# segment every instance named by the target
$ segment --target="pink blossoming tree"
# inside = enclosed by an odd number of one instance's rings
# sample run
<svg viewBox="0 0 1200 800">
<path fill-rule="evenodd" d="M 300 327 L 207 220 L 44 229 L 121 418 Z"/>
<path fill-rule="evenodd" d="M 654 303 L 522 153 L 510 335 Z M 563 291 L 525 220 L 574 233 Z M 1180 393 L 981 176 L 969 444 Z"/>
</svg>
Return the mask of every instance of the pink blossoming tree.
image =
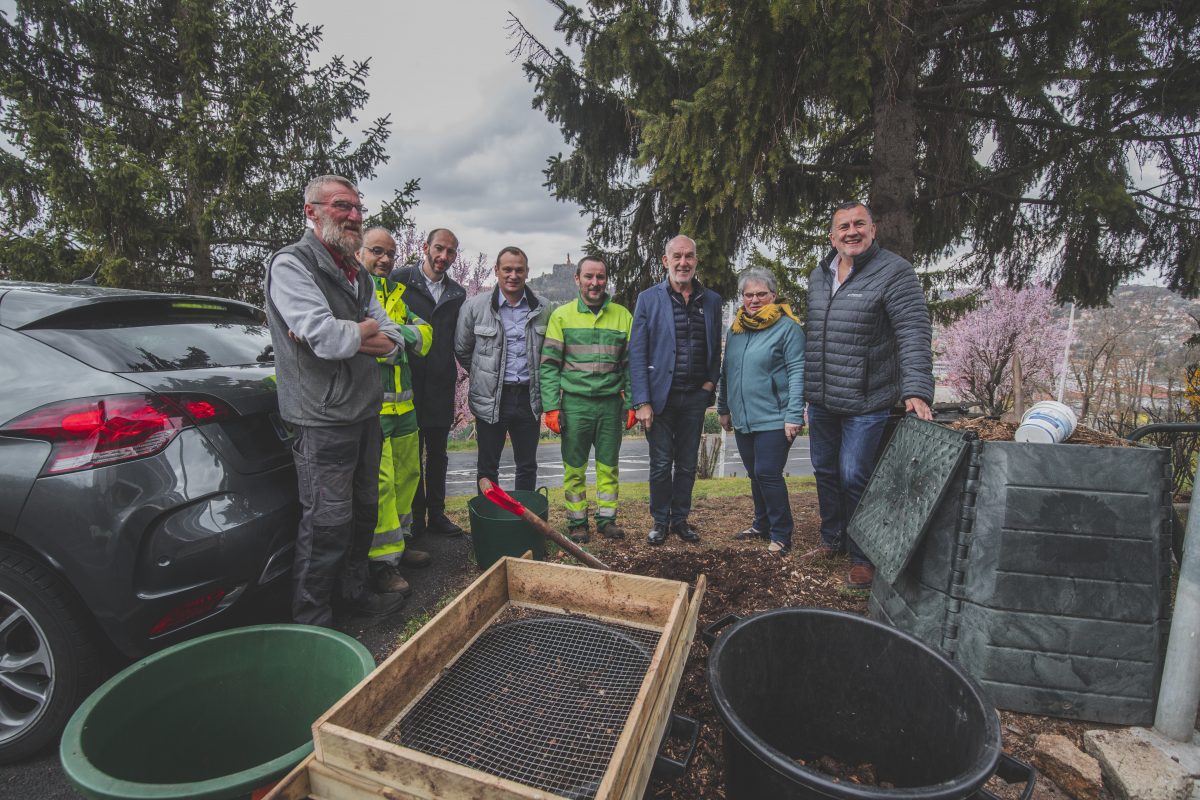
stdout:
<svg viewBox="0 0 1200 800">
<path fill-rule="evenodd" d="M 1020 355 L 1023 395 L 1027 399 L 1050 396 L 1061 366 L 1064 326 L 1053 318 L 1053 291 L 1045 287 L 1034 287 L 1018 290 L 1002 287 L 993 287 L 985 292 L 981 304 L 943 332 L 939 342 L 942 357 L 948 366 L 947 382 L 965 402 L 978 405 L 984 413 L 998 415 L 1013 407 L 1014 401 L 1012 360 L 1015 353 Z"/>
</svg>

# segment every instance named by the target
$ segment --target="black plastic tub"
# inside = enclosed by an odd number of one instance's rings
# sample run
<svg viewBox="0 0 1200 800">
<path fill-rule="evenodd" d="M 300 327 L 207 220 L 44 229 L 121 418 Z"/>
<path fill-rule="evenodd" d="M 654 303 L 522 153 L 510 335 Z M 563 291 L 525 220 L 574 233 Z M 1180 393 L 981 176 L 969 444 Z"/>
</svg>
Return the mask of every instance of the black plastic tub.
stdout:
<svg viewBox="0 0 1200 800">
<path fill-rule="evenodd" d="M 710 626 L 703 634 L 710 645 L 708 681 L 713 702 L 725 725 L 726 795 L 735 800 L 827 798 L 950 800 L 990 796 L 980 788 L 997 771 L 1005 780 L 1026 779 L 1024 798 L 1031 796 L 1035 775 L 1029 767 L 1002 754 L 998 715 L 965 671 L 910 635 L 860 616 L 820 609 L 788 608 L 759 613 L 745 618 L 729 617 Z M 895 789 L 844 782 L 799 763 L 829 756 L 848 766 L 874 764 L 878 782 L 892 784 Z"/>
</svg>

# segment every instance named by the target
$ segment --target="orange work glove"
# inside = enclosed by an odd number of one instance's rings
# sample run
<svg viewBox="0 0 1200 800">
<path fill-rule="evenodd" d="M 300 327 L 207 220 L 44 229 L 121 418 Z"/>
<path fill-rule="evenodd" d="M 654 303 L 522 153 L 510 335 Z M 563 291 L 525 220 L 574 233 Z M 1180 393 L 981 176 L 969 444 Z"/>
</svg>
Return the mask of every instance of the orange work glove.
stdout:
<svg viewBox="0 0 1200 800">
<path fill-rule="evenodd" d="M 636 414 L 633 409 L 629 409 L 627 412 L 626 430 L 632 429 L 637 421 Z"/>
<path fill-rule="evenodd" d="M 548 429 L 557 434 L 561 434 L 560 417 L 560 410 L 554 410 L 544 413 L 544 423 Z"/>
</svg>

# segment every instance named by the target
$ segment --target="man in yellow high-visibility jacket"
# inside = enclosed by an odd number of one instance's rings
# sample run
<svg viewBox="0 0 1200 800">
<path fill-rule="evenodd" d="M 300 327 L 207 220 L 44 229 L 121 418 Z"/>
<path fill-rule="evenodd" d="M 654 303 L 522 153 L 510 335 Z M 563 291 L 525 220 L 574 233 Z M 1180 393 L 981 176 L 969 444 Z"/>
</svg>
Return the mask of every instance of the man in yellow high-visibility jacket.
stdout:
<svg viewBox="0 0 1200 800">
<path fill-rule="evenodd" d="M 406 548 L 406 540 L 412 524 L 412 506 L 420 475 L 418 431 L 412 396 L 412 378 L 406 350 L 420 357 L 428 353 L 432 340 L 432 327 L 408 309 L 403 300 L 404 287 L 387 279 L 396 259 L 396 244 L 387 229 L 376 227 L 365 232 L 359 258 L 372 276 L 380 305 L 399 327 L 406 346 L 387 358 L 379 358 L 384 397 L 380 419 L 383 435 L 383 445 L 380 465 L 378 518 L 368 564 L 372 586 L 375 591 L 409 594 L 412 590 L 397 567 L 424 567 L 431 562 L 427 553 Z"/>
</svg>

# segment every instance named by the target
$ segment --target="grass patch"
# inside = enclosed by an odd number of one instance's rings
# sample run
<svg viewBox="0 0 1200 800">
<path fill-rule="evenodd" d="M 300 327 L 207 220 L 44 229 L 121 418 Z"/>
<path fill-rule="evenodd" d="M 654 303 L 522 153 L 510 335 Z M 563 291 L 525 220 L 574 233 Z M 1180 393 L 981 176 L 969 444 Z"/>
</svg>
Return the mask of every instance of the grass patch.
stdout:
<svg viewBox="0 0 1200 800">
<path fill-rule="evenodd" d="M 458 591 L 447 593 L 438 599 L 432 608 L 409 618 L 397 638 L 396 648 L 403 644 L 414 635 L 438 613 L 458 596 Z"/>
</svg>

